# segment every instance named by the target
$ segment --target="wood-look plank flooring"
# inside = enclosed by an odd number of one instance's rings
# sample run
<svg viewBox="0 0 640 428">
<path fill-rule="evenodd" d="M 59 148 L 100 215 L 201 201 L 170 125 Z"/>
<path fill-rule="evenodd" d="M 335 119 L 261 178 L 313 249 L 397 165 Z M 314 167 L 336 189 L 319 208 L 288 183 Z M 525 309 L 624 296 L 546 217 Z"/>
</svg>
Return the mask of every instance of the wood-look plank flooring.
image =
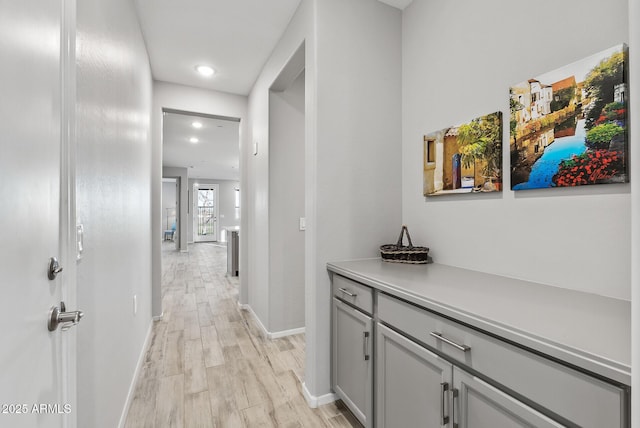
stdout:
<svg viewBox="0 0 640 428">
<path fill-rule="evenodd" d="M 267 427 L 357 427 L 361 426 L 340 401 L 314 409 L 309 408 L 302 394 L 300 381 L 303 377 L 305 342 L 303 334 L 272 340 L 265 339 L 249 313 L 240 309 L 237 303 L 238 278 L 226 276 L 226 247 L 211 243 L 200 243 L 189 246 L 189 253 L 176 252 L 173 242 L 164 242 L 162 254 L 163 268 L 162 284 L 163 320 L 154 323 L 151 340 L 138 381 L 126 422 L 128 428 L 152 427 L 156 428 L 177 427 L 211 428 L 218 427 L 240 428 Z"/>
</svg>

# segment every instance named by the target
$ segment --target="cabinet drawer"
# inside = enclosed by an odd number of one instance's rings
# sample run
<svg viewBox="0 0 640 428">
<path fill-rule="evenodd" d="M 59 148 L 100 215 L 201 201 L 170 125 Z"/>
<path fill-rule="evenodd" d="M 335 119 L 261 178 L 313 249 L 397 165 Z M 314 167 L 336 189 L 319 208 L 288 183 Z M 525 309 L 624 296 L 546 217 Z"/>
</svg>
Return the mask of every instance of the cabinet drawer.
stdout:
<svg viewBox="0 0 640 428">
<path fill-rule="evenodd" d="M 336 274 L 334 274 L 332 281 L 332 294 L 336 297 L 350 304 L 355 306 L 365 312 L 371 314 L 373 311 L 373 292 L 371 288 Z"/>
<path fill-rule="evenodd" d="M 435 314 L 381 293 L 378 298 L 378 313 L 380 321 L 428 345 L 453 361 L 471 368 L 484 377 L 503 386 L 555 414 L 582 427 L 628 427 L 626 390 L 555 362 L 549 359 Z M 439 334 L 441 338 L 434 337 L 432 333 Z"/>
</svg>

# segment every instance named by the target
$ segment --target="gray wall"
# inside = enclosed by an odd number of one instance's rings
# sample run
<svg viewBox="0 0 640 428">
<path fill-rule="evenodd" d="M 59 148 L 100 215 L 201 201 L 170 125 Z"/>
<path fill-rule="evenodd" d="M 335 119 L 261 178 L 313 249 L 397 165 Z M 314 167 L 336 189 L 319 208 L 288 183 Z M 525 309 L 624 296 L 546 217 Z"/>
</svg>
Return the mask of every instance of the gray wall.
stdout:
<svg viewBox="0 0 640 428">
<path fill-rule="evenodd" d="M 447 2 L 443 1 L 415 0 L 403 12 L 403 220 L 409 227 L 414 242 L 429 246 L 436 262 L 630 300 L 630 188 L 629 184 L 512 192 L 510 188 L 508 143 L 504 145 L 505 191 L 497 198 L 423 198 L 422 193 L 423 134 L 501 109 L 508 125 L 509 110 L 508 95 L 509 86 L 572 62 L 628 40 L 627 0 L 572 0 L 561 2 L 546 0 L 531 3 L 500 0 Z M 508 141 L 508 126 L 504 126 L 504 141 Z"/>
<path fill-rule="evenodd" d="M 193 196 L 193 187 L 196 182 L 200 184 L 218 184 L 218 208 L 219 212 L 218 223 L 218 241 L 221 241 L 223 228 L 240 227 L 240 210 L 235 207 L 235 190 L 241 184 L 237 181 L 226 180 L 204 179 L 198 179 L 189 179 L 189 201 L 194 201 Z M 190 206 L 189 212 L 188 226 L 189 234 L 188 241 L 193 243 L 193 211 Z"/>
<path fill-rule="evenodd" d="M 269 103 L 269 311 L 266 327 L 270 333 L 302 328 L 305 324 L 304 297 L 305 232 L 299 230 L 299 218 L 305 216 L 305 152 L 304 148 L 305 128 L 305 80 L 304 72 L 283 92 L 271 91 Z"/>
<path fill-rule="evenodd" d="M 631 263 L 632 318 L 631 322 L 632 330 L 632 367 L 640 367 L 640 263 Z M 640 78 L 640 2 L 634 1 L 629 1 L 629 30 L 630 82 L 638 82 Z M 631 229 L 632 243 L 631 260 L 640 260 L 640 174 L 631 173 L 632 189 L 631 199 L 632 203 L 631 211 L 632 211 Z M 640 394 L 634 393 L 631 398 L 632 404 L 632 427 L 640 427 Z M 640 111 L 640 85 L 630 84 L 630 111 Z M 640 150 L 631 150 L 630 159 L 632 171 L 637 171 L 640 166 Z M 638 147 L 640 133 L 631 130 L 630 137 L 630 147 Z M 634 370 L 632 377 L 632 391 L 640 391 L 640 378 Z"/>
<path fill-rule="evenodd" d="M 349 1 L 333 0 L 329 1 L 319 0 L 317 4 L 317 49 L 318 131 L 316 151 L 317 162 L 316 191 L 316 235 L 315 277 L 316 345 L 306 349 L 317 355 L 317 391 L 327 391 L 329 387 L 329 344 L 330 284 L 326 269 L 327 261 L 379 256 L 379 245 L 395 241 L 401 224 L 401 25 L 402 21 L 400 11 L 375 1 L 365 0 Z"/>
<path fill-rule="evenodd" d="M 77 2 L 78 47 L 77 56 L 77 217 L 84 225 L 84 255 L 77 267 L 77 303 L 86 315 L 77 331 L 78 340 L 77 413 L 79 427 L 110 428 L 118 426 L 151 323 L 151 222 L 150 199 L 151 153 L 150 124 L 152 84 L 149 62 L 133 5 L 129 0 L 108 1 L 86 0 Z M 138 297 L 137 316 L 133 310 L 133 295 Z"/>
<path fill-rule="evenodd" d="M 248 178 L 248 244 L 252 251 L 248 261 L 248 297 L 250 306 L 262 320 L 266 320 L 269 270 L 269 184 L 269 88 L 301 44 L 305 42 L 305 214 L 308 222 L 305 237 L 305 322 L 307 345 L 304 390 L 308 400 L 315 405 L 330 399 L 329 359 L 330 285 L 326 267 L 327 261 L 376 256 L 380 244 L 393 241 L 397 236 L 401 220 L 401 11 L 374 0 L 303 0 L 249 95 L 250 141 L 260 143 L 257 157 L 248 147 L 240 153 L 246 163 Z"/>
</svg>

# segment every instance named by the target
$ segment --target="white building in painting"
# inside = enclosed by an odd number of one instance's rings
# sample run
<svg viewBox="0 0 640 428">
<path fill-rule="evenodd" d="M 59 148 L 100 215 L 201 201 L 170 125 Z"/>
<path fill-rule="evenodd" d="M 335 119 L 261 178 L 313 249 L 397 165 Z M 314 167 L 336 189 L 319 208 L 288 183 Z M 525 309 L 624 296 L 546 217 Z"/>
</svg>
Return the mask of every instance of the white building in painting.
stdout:
<svg viewBox="0 0 640 428">
<path fill-rule="evenodd" d="M 619 83 L 621 84 L 616 84 L 614 87 L 614 101 L 617 102 L 625 104 L 626 98 L 627 87 L 626 83 Z"/>
<path fill-rule="evenodd" d="M 528 80 L 531 96 L 530 113 L 532 119 L 536 119 L 545 115 L 551 113 L 551 103 L 553 95 L 552 86 L 543 84 L 535 79 Z"/>
<path fill-rule="evenodd" d="M 523 124 L 533 119 L 536 119 L 551 113 L 551 103 L 553 99 L 553 93 L 552 86 L 544 84 L 534 79 L 511 86 L 511 98 L 518 103 L 519 108 L 516 112 L 517 122 Z"/>
</svg>

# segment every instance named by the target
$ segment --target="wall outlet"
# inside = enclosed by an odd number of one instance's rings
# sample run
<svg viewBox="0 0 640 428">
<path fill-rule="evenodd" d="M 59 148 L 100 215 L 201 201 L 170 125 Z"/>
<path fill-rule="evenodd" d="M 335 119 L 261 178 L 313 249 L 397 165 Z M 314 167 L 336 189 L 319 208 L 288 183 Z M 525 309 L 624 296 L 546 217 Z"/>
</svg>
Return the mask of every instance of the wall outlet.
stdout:
<svg viewBox="0 0 640 428">
<path fill-rule="evenodd" d="M 136 315 L 137 315 L 137 295 L 134 295 L 133 298 L 133 314 Z"/>
</svg>

